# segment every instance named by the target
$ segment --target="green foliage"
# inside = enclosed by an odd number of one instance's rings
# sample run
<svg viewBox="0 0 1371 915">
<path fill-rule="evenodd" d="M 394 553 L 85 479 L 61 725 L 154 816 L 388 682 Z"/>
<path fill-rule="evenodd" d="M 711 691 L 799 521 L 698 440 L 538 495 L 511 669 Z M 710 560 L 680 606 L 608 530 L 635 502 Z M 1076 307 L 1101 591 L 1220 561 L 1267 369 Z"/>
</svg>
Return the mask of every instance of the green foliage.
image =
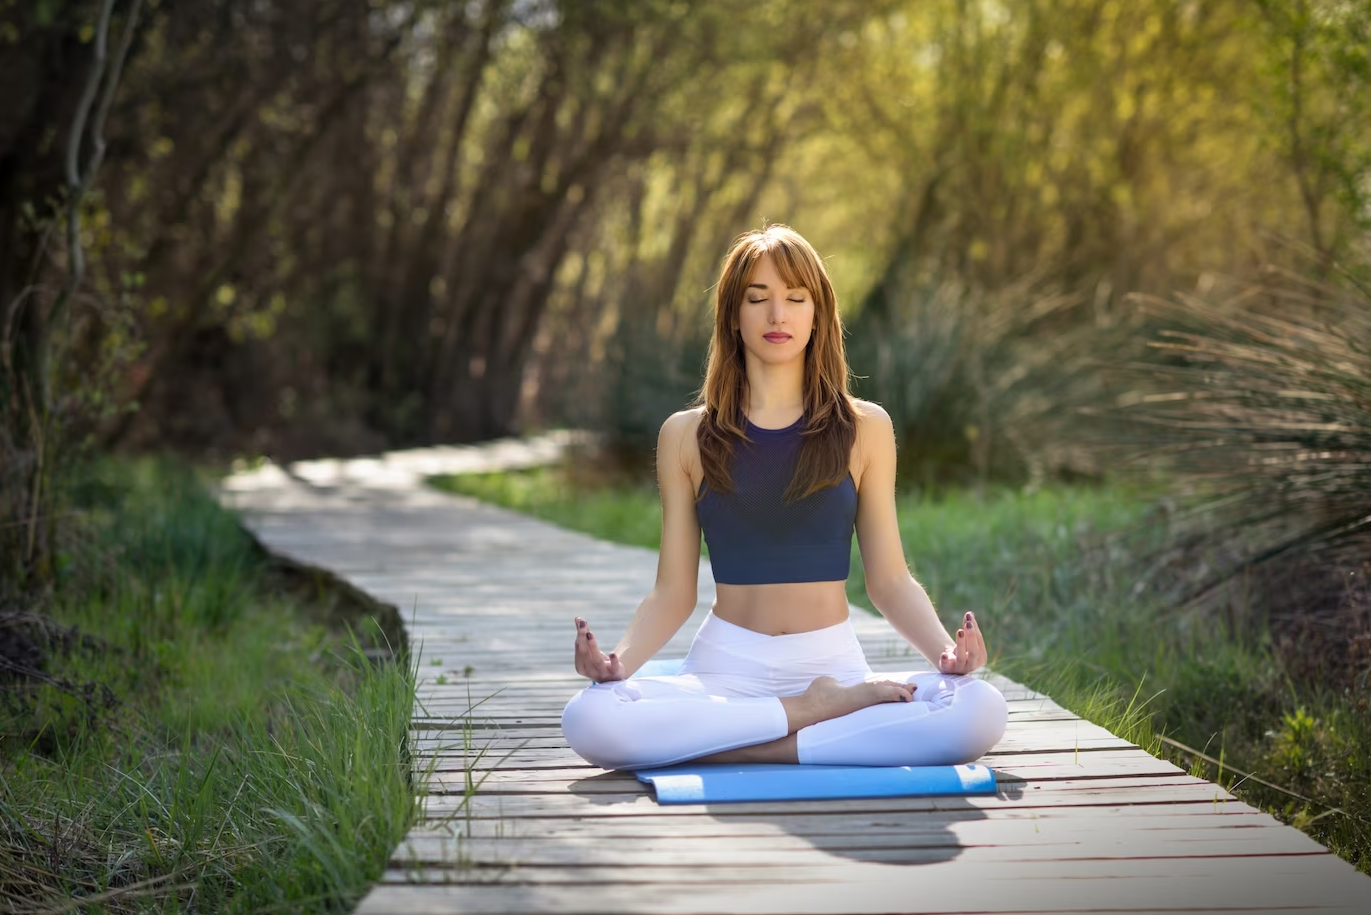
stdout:
<svg viewBox="0 0 1371 915">
<path fill-rule="evenodd" d="M 1261 14 L 1258 36 L 1263 41 L 1260 68 L 1271 91 L 1256 100 L 1268 123 L 1286 126 L 1268 139 L 1285 160 L 1302 196 L 1304 236 L 1319 255 L 1330 260 L 1344 254 L 1357 236 L 1371 226 L 1366 176 L 1371 167 L 1371 149 L 1365 141 L 1371 122 L 1371 3 L 1309 0 L 1261 0 L 1256 5 Z"/>
<path fill-rule="evenodd" d="M 51 680 L 31 690 L 30 702 L 5 708 L 0 765 L 0 880 L 33 905 L 75 898 L 99 899 L 102 912 L 161 910 L 255 912 L 273 909 L 306 912 L 347 912 L 380 871 L 417 811 L 405 741 L 414 698 L 413 676 L 406 661 L 376 666 L 360 650 L 379 635 L 373 625 L 348 634 L 327 626 L 316 611 L 289 599 L 232 516 L 218 507 L 190 469 L 167 461 L 108 461 L 87 469 L 71 486 L 83 522 L 67 526 L 66 560 L 44 625 L 80 634 L 66 649 L 54 642 L 44 670 Z M 81 688 L 82 683 L 105 686 L 112 702 Z"/>
<path fill-rule="evenodd" d="M 1272 760 L 1292 775 L 1306 775 L 1311 756 L 1315 749 L 1313 744 L 1320 731 L 1318 722 L 1301 706 L 1282 715 L 1282 727 L 1273 736 Z"/>
</svg>

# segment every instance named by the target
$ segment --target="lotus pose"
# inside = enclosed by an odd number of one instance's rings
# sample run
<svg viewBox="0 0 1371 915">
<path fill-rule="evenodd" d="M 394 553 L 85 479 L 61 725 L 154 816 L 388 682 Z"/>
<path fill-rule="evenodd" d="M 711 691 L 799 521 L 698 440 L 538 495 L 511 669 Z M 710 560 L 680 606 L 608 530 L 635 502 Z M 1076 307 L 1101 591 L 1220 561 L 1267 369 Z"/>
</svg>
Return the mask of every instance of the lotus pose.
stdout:
<svg viewBox="0 0 1371 915">
<path fill-rule="evenodd" d="M 880 406 L 851 397 L 836 297 L 822 261 L 809 243 L 789 227 L 775 225 L 736 238 L 725 260 L 716 290 L 715 326 L 699 405 L 670 416 L 660 428 L 656 458 L 664 521 L 656 582 L 615 648 L 606 654 L 587 619 L 576 618 L 575 669 L 595 682 L 573 697 L 563 711 L 562 726 L 571 748 L 590 763 L 607 768 L 639 768 L 687 761 L 870 765 L 931 765 L 969 762 L 983 755 L 1003 734 L 1007 720 L 1006 701 L 990 683 L 966 676 L 987 661 L 981 628 L 970 611 L 951 638 L 906 564 L 894 510 L 896 451 L 892 420 Z M 939 671 L 873 675 L 851 626 L 845 586 L 855 525 L 870 600 L 901 635 Z M 718 594 L 677 675 L 629 678 L 677 632 L 696 607 L 701 531 L 708 545 Z"/>
</svg>

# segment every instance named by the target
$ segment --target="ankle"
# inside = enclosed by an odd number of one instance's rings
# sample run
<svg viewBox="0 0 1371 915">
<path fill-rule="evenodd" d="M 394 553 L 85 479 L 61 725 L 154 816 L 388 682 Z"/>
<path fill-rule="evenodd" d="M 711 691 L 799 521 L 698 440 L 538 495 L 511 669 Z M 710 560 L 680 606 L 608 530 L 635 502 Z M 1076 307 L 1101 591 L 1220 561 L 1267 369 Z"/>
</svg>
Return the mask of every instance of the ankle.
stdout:
<svg viewBox="0 0 1371 915">
<path fill-rule="evenodd" d="M 795 696 L 783 697 L 779 699 L 786 714 L 788 734 L 794 734 L 801 729 L 815 723 L 818 719 L 810 697 L 806 694 Z"/>
</svg>

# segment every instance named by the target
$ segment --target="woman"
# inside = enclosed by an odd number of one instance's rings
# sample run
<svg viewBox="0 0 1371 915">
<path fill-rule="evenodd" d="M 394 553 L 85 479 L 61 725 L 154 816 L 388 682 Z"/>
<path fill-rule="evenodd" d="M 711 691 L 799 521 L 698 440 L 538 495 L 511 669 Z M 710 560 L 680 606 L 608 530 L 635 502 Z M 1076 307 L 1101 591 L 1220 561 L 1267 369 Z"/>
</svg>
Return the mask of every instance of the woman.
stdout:
<svg viewBox="0 0 1371 915">
<path fill-rule="evenodd" d="M 926 765 L 970 762 L 1000 740 L 1007 721 L 1006 701 L 992 685 L 967 676 L 988 657 L 979 625 L 969 611 L 953 639 L 943 628 L 925 592 L 908 571 L 899 537 L 894 500 L 896 456 L 892 422 L 881 406 L 851 398 L 836 297 L 822 261 L 808 242 L 787 226 L 774 225 L 735 239 L 716 287 L 716 317 L 705 382 L 696 408 L 674 414 L 661 426 L 656 457 L 664 529 L 656 582 L 614 650 L 605 655 L 587 621 L 577 617 L 576 671 L 596 681 L 567 703 L 561 722 L 570 747 L 590 763 L 607 768 L 642 768 L 686 761 L 872 765 Z M 854 524 L 871 601 L 901 636 L 937 666 L 939 673 L 872 674 L 850 623 L 845 589 Z M 694 610 L 702 529 L 709 548 L 718 595 L 677 676 L 628 678 L 669 640 Z"/>
</svg>

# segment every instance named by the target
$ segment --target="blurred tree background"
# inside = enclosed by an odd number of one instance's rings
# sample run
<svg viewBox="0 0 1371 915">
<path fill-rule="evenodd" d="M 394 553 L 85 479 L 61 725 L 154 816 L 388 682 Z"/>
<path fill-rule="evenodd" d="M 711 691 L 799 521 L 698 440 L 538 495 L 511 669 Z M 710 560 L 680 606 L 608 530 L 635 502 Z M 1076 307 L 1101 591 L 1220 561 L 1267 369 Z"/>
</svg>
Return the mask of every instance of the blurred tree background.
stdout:
<svg viewBox="0 0 1371 915">
<path fill-rule="evenodd" d="M 1366 278 L 1371 156 L 1371 3 L 1366 0 L 604 0 L 192 0 L 11 0 L 0 5 L 0 460 L 4 463 L 0 555 L 7 583 L 42 584 L 59 553 L 62 468 L 96 452 L 173 449 L 210 462 L 261 454 L 280 460 L 489 438 L 563 424 L 603 430 L 627 453 L 650 451 L 659 423 L 696 391 L 710 327 L 711 284 L 730 238 L 771 221 L 793 224 L 826 255 L 840 294 L 857 392 L 891 411 L 901 440 L 902 486 L 1035 485 L 1133 466 L 1234 506 L 1263 506 L 1262 537 L 1238 542 L 1209 520 L 1210 571 L 1185 592 L 1210 594 L 1230 571 L 1336 544 L 1350 550 L 1312 574 L 1331 588 L 1366 554 L 1371 407 Z"/>
</svg>

